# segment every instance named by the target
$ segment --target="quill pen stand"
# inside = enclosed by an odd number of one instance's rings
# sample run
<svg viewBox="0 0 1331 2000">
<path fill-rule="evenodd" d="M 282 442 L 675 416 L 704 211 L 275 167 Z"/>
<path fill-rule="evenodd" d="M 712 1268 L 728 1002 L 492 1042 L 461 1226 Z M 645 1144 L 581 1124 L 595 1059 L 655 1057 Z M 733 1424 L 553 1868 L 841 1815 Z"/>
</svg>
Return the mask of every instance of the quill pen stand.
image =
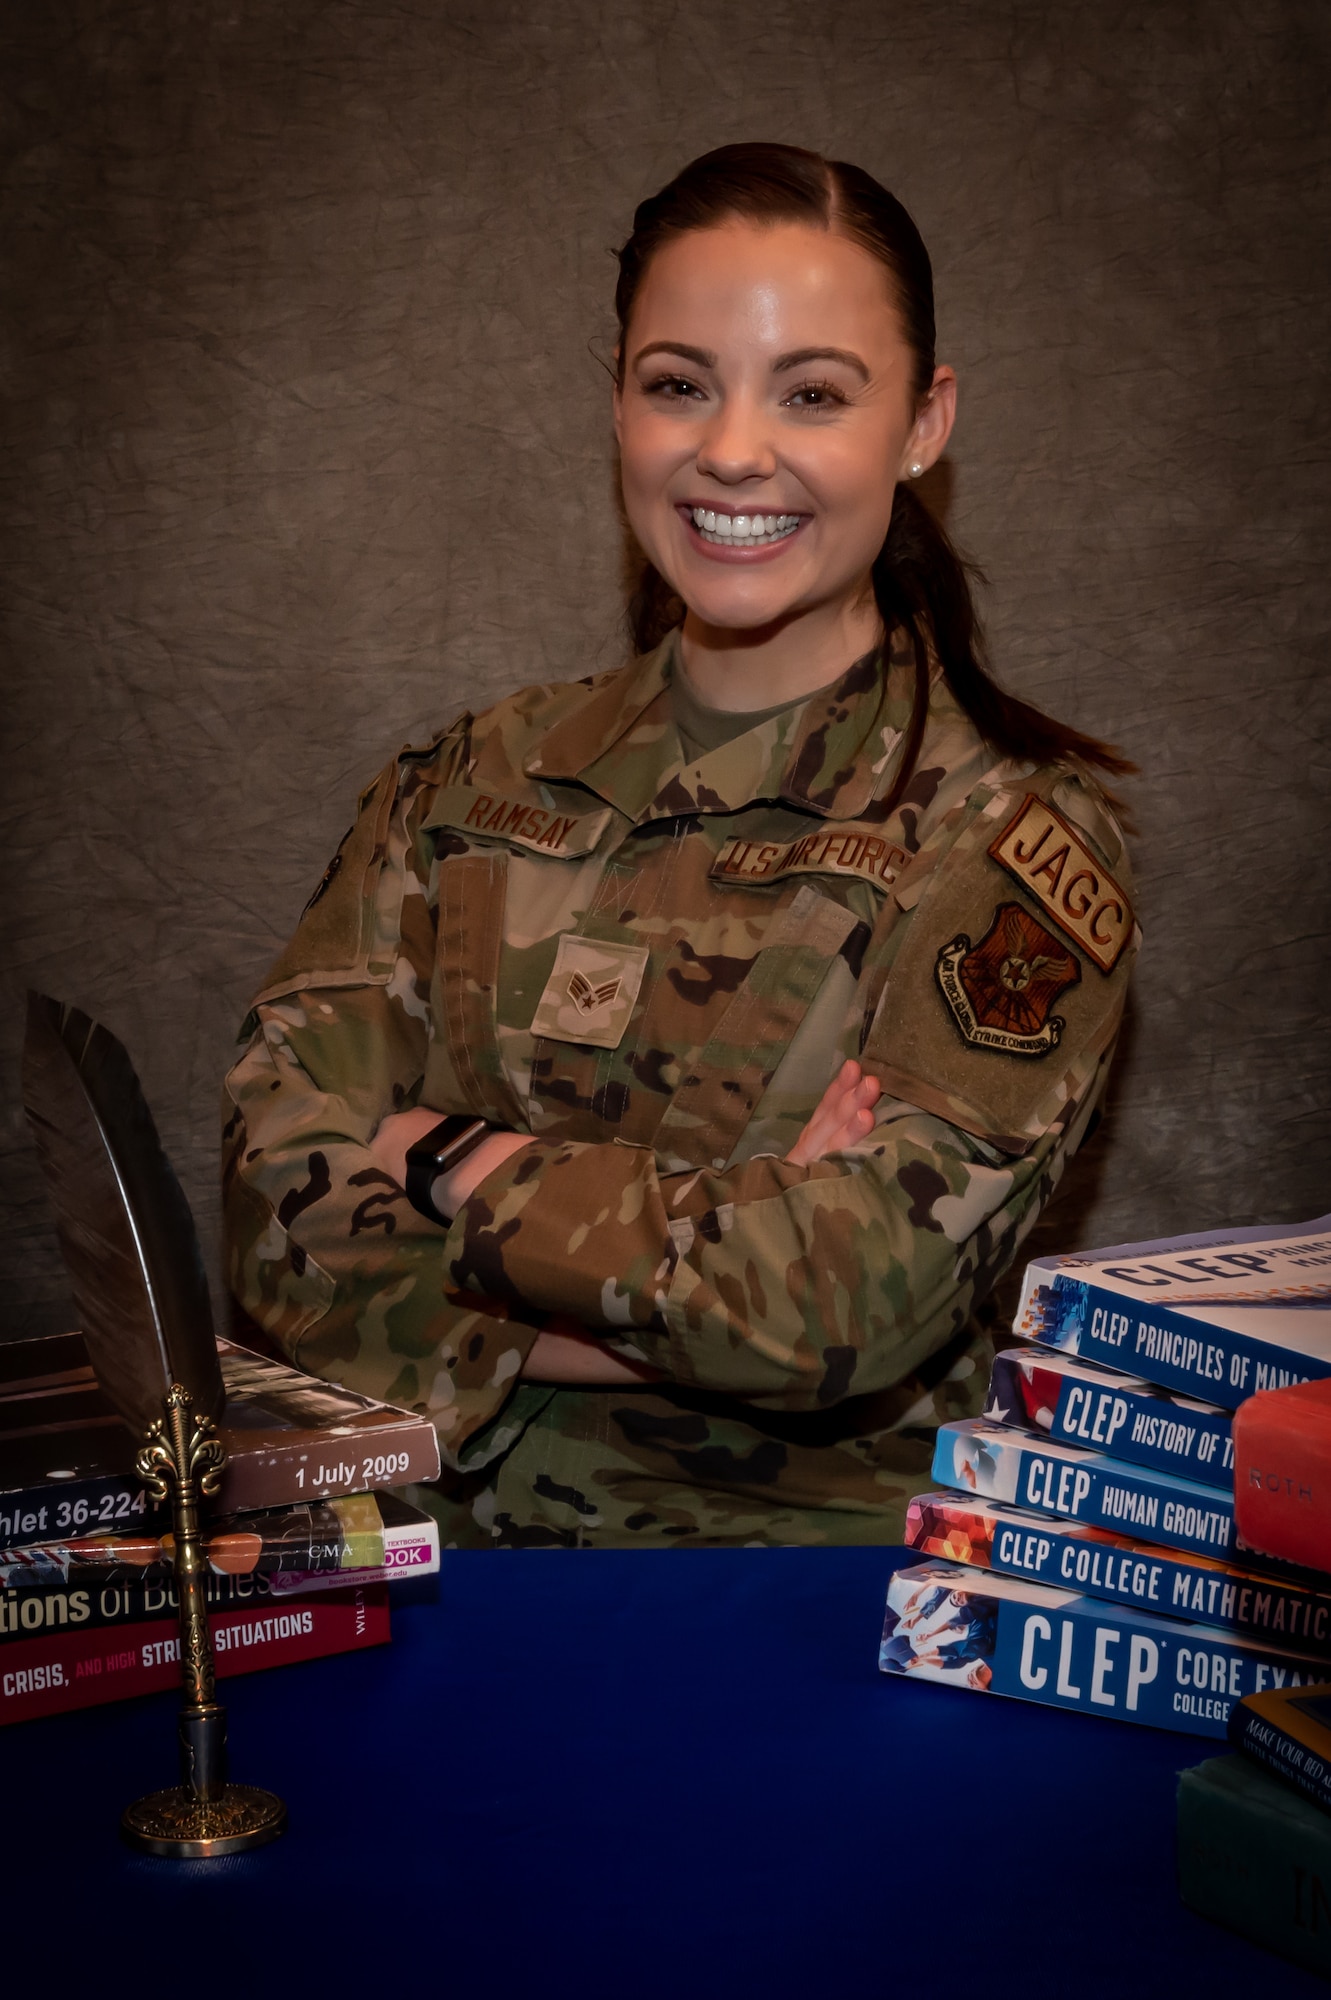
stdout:
<svg viewBox="0 0 1331 2000">
<path fill-rule="evenodd" d="M 180 1784 L 145 1796 L 127 1808 L 121 1822 L 123 1837 L 135 1848 L 154 1855 L 186 1859 L 212 1858 L 243 1852 L 273 1840 L 284 1831 L 287 1816 L 284 1802 L 268 1791 L 227 1782 L 226 1711 L 215 1699 L 214 1668 L 205 1594 L 206 1563 L 199 1528 L 199 1500 L 216 1494 L 227 1454 L 209 1418 L 193 1415 L 189 1393 L 175 1382 L 164 1400 L 164 1415 L 152 1425 L 136 1460 L 136 1470 L 156 1500 L 172 1499 L 184 1703 L 179 1715 Z"/>
</svg>

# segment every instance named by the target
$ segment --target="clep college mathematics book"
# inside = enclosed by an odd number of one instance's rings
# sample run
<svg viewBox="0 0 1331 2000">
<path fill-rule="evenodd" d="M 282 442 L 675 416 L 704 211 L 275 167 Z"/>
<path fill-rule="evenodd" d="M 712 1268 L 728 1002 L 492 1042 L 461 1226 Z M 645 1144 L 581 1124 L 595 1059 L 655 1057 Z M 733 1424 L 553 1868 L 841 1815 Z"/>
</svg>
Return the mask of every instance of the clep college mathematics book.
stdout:
<svg viewBox="0 0 1331 2000">
<path fill-rule="evenodd" d="M 169 1520 L 169 1506 L 152 1506 L 133 1465 L 139 1442 L 113 1409 L 96 1380 L 79 1334 L 0 1344 L 0 1547 L 7 1550 Z M 436 1478 L 439 1470 L 438 1439 L 429 1419 L 385 1405 L 219 1339 L 218 1350 L 228 1400 L 218 1429 L 229 1454 L 217 1502 L 221 1511 L 270 1508 Z"/>
<path fill-rule="evenodd" d="M 1029 1579 L 1191 1622 L 1227 1629 L 1283 1647 L 1331 1658 L 1331 1578 L 1296 1579 L 1260 1575 L 1214 1558 L 1154 1545 L 1085 1523 L 1027 1512 L 1005 1503 L 949 1491 L 918 1496 L 909 1503 L 905 1543 L 922 1554 Z"/>
<path fill-rule="evenodd" d="M 1014 1330 L 1023 1337 L 1231 1409 L 1258 1391 L 1331 1376 L 1331 1215 L 1278 1231 L 1265 1227 L 1222 1231 L 1112 1247 L 1095 1253 L 1034 1259 L 1026 1269 Z"/>
<path fill-rule="evenodd" d="M 1306 1686 L 1322 1680 L 1325 1664 L 1245 1639 L 1003 1575 L 935 1563 L 895 1571 L 889 1586 L 880 1657 L 881 1670 L 1166 1729 L 1223 1738 L 1231 1709 L 1244 1696 L 1268 1687 Z"/>
</svg>

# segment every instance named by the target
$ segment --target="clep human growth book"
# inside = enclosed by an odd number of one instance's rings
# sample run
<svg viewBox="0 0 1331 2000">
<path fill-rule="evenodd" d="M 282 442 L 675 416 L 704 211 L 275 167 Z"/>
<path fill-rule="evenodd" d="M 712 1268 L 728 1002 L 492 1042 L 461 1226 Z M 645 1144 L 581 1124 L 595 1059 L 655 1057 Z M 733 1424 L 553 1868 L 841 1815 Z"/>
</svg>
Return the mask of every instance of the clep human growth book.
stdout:
<svg viewBox="0 0 1331 2000">
<path fill-rule="evenodd" d="M 971 1418 L 943 1424 L 938 1429 L 932 1473 L 938 1483 L 1042 1513 L 1068 1517 L 1184 1550 L 1227 1557 L 1235 1547 L 1233 1494 L 1026 1432 Z"/>
</svg>

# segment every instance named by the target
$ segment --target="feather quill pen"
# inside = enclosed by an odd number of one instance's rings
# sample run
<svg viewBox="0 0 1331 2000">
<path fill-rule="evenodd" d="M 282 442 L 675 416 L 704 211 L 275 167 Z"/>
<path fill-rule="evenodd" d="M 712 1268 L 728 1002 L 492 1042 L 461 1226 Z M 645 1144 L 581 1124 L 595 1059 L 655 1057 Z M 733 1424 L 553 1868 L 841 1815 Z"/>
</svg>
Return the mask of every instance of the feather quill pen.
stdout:
<svg viewBox="0 0 1331 2000">
<path fill-rule="evenodd" d="M 115 1036 L 84 1014 L 41 994 L 29 992 L 23 1067 L 23 1103 L 34 1133 L 91 1364 L 108 1399 L 139 1439 L 162 1414 L 164 1397 L 174 1381 L 189 1391 L 196 1415 L 220 1418 L 225 1396 L 214 1336 L 208 1289 L 190 1207 L 163 1149 L 129 1056 Z"/>
</svg>

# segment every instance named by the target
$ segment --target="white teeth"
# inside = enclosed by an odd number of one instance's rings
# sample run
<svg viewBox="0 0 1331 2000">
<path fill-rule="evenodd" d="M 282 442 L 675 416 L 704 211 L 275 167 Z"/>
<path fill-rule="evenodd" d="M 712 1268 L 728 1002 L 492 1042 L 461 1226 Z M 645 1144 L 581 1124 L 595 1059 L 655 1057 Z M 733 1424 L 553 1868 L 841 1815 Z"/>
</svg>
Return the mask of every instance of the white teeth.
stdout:
<svg viewBox="0 0 1331 2000">
<path fill-rule="evenodd" d="M 690 511 L 693 524 L 704 540 L 736 547 L 755 547 L 786 538 L 800 526 L 802 517 L 797 514 L 738 514 L 733 516 L 714 510 L 695 506 Z"/>
</svg>

